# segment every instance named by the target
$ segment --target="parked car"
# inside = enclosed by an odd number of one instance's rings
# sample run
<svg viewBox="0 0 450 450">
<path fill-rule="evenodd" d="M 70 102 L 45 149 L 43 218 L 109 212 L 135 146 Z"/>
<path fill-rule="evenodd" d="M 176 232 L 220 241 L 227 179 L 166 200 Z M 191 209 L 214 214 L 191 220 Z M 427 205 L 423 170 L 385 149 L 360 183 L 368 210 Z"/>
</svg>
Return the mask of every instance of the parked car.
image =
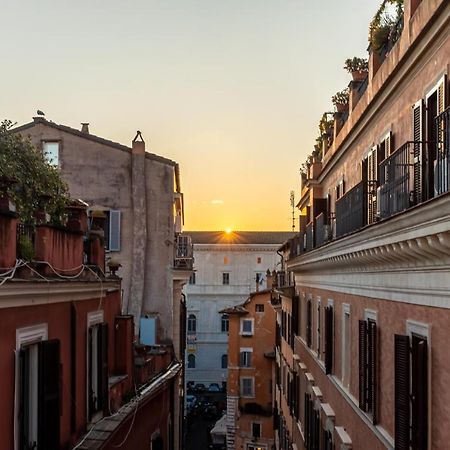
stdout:
<svg viewBox="0 0 450 450">
<path fill-rule="evenodd" d="M 196 384 L 194 388 L 194 392 L 204 392 L 206 391 L 206 387 L 203 383 L 200 383 Z"/>
<path fill-rule="evenodd" d="M 196 384 L 192 381 L 188 381 L 186 386 L 187 388 L 187 392 L 190 393 L 192 392 L 194 388 L 194 384 Z"/>
<path fill-rule="evenodd" d="M 186 411 L 189 412 L 192 410 L 195 405 L 196 405 L 197 401 L 196 397 L 193 395 L 187 395 L 186 398 Z"/>
<path fill-rule="evenodd" d="M 220 392 L 221 390 L 218 384 L 216 383 L 211 383 L 208 388 L 208 391 L 211 392 Z"/>
</svg>

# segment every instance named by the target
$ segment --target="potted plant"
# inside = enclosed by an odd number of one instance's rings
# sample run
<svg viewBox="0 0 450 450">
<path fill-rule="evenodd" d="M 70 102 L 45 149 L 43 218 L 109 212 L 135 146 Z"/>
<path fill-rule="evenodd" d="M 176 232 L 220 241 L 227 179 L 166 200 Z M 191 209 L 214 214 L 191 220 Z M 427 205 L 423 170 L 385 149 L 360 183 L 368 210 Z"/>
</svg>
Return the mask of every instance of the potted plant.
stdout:
<svg viewBox="0 0 450 450">
<path fill-rule="evenodd" d="M 349 94 L 348 89 L 345 89 L 341 91 L 336 93 L 332 98 L 332 102 L 336 108 L 337 112 L 341 113 L 345 112 L 348 108 L 349 98 Z"/>
<path fill-rule="evenodd" d="M 328 118 L 330 113 L 324 113 L 319 123 L 319 130 L 320 136 L 327 136 L 332 135 L 332 131 L 334 124 L 334 120 Z"/>
<path fill-rule="evenodd" d="M 349 58 L 345 61 L 344 69 L 348 71 L 352 75 L 353 81 L 362 81 L 366 78 L 368 71 L 368 63 L 367 59 L 355 57 Z"/>
</svg>

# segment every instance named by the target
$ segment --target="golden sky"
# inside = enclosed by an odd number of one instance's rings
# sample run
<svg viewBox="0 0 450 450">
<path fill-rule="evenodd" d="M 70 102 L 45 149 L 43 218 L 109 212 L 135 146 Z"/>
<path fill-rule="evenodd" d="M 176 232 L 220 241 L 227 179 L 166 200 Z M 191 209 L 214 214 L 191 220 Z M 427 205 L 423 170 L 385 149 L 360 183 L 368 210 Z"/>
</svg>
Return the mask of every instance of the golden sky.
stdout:
<svg viewBox="0 0 450 450">
<path fill-rule="evenodd" d="M 209 230 L 234 229 L 245 230 L 291 230 L 290 191 L 294 188 L 298 199 L 299 167 L 312 149 L 320 116 L 331 109 L 331 95 L 346 87 L 351 78 L 342 68 L 346 57 L 366 56 L 368 23 L 378 7 L 379 0 L 225 0 L 102 0 L 80 0 L 76 2 L 22 0 L 2 5 L 2 98 L 0 104 L 0 117 L 23 123 L 29 122 L 37 109 L 43 110 L 49 120 L 75 127 L 86 120 L 92 133 L 129 145 L 137 129 L 142 131 L 149 150 L 179 162 L 185 201 L 186 230 Z"/>
</svg>

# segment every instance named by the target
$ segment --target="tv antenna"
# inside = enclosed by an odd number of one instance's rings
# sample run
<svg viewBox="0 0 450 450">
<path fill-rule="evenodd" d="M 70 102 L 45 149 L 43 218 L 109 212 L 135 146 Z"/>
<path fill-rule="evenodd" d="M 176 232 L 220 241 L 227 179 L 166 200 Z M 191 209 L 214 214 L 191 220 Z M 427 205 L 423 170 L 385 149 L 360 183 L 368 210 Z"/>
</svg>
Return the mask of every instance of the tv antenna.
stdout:
<svg viewBox="0 0 450 450">
<path fill-rule="evenodd" d="M 295 231 L 295 192 L 292 190 L 291 189 L 290 196 L 290 203 L 292 210 L 292 231 Z"/>
</svg>

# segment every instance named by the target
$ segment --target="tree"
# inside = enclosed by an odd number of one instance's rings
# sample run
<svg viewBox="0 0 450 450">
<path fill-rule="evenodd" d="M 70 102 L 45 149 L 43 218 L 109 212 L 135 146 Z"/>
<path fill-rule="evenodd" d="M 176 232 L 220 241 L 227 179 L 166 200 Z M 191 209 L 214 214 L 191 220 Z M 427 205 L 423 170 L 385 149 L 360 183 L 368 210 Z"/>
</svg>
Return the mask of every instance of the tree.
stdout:
<svg viewBox="0 0 450 450">
<path fill-rule="evenodd" d="M 19 134 L 11 132 L 12 122 L 7 119 L 0 124 L 0 196 L 5 193 L 10 196 L 16 205 L 19 216 L 22 222 L 34 222 L 33 213 L 39 209 L 43 209 L 50 214 L 52 223 L 61 223 L 65 208 L 69 200 L 67 184 L 61 178 L 58 168 L 52 166 L 47 162 L 46 157 L 42 152 L 33 147 L 32 143 Z"/>
</svg>

